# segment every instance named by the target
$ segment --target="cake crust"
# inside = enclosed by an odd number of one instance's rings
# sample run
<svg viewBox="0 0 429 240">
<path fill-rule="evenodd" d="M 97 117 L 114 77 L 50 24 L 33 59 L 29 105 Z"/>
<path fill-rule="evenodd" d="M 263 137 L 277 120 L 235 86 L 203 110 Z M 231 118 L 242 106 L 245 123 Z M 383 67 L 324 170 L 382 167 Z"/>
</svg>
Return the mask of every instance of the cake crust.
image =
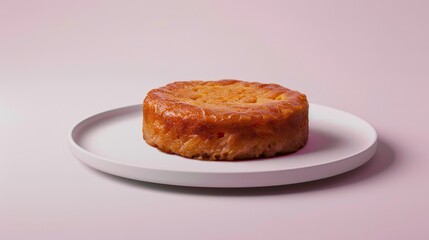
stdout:
<svg viewBox="0 0 429 240">
<path fill-rule="evenodd" d="M 308 136 L 308 103 L 305 95 L 276 84 L 266 84 L 236 80 L 219 80 L 217 81 L 197 81 L 175 82 L 150 91 L 145 98 L 143 104 L 143 137 L 146 142 L 164 152 L 176 154 L 189 158 L 209 160 L 227 160 L 250 159 L 273 156 L 297 151 L 306 144 Z"/>
</svg>

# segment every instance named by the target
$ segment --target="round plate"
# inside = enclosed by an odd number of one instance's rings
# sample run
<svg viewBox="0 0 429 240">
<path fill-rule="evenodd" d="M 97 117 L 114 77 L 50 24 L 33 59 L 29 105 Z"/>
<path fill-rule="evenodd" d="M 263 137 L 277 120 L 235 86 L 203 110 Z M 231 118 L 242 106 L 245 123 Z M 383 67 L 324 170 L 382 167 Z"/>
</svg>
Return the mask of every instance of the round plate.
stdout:
<svg viewBox="0 0 429 240">
<path fill-rule="evenodd" d="M 115 109 L 97 114 L 82 121 L 72 128 L 69 135 L 69 143 L 72 153 L 80 160 L 91 167 L 110 174 L 137 180 L 174 185 L 206 187 L 254 187 L 290 184 L 315 180 L 332 176 L 346 172 L 363 164 L 373 156 L 376 150 L 377 134 L 373 127 L 363 120 L 351 114 L 321 105 L 310 104 L 309 122 L 310 130 L 308 142 L 304 148 L 295 153 L 271 158 L 251 160 L 233 161 L 205 161 L 184 158 L 176 155 L 166 154 L 147 144 L 142 137 L 142 105 L 136 105 Z"/>
</svg>

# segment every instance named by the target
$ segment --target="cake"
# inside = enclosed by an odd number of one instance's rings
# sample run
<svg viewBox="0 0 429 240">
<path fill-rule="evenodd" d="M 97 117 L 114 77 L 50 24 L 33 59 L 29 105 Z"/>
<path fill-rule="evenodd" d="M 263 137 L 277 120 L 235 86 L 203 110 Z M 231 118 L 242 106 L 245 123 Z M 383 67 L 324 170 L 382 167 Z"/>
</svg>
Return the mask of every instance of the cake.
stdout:
<svg viewBox="0 0 429 240">
<path fill-rule="evenodd" d="M 175 154 L 188 158 L 207 160 L 235 160 L 260 158 L 295 152 L 306 144 L 308 136 L 308 113 L 309 105 L 305 95 L 276 84 L 266 84 L 236 80 L 219 80 L 217 81 L 191 81 L 175 82 L 150 91 L 145 98 L 143 104 L 143 137 L 146 142 L 164 152 Z"/>
</svg>

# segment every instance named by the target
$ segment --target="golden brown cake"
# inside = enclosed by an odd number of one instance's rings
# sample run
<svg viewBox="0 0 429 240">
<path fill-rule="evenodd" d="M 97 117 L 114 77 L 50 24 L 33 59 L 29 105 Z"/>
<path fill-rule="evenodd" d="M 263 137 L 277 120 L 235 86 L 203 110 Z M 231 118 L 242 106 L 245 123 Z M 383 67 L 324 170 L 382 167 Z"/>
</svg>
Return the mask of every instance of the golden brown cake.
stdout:
<svg viewBox="0 0 429 240">
<path fill-rule="evenodd" d="M 197 81 L 175 82 L 150 91 L 144 100 L 143 107 L 143 137 L 147 143 L 164 152 L 177 154 L 189 158 L 212 160 L 226 160 L 249 159 L 273 156 L 297 151 L 305 145 L 308 137 L 308 110 L 309 106 L 305 95 L 276 84 L 265 84 L 235 80 L 221 80 L 217 81 Z"/>
</svg>

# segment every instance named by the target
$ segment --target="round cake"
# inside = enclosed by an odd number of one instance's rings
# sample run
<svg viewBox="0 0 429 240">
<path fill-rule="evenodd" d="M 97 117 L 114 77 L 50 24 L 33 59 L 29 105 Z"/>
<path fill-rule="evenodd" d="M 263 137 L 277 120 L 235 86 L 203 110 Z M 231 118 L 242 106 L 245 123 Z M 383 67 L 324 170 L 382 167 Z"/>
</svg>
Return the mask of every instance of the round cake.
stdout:
<svg viewBox="0 0 429 240">
<path fill-rule="evenodd" d="M 144 100 L 143 107 L 143 137 L 146 142 L 164 152 L 176 154 L 189 158 L 209 160 L 229 160 L 250 159 L 268 157 L 297 151 L 306 144 L 308 136 L 308 110 L 309 106 L 305 95 L 276 84 L 266 84 L 233 80 L 221 80 L 217 81 L 193 81 L 175 82 L 150 91 Z"/>
</svg>

